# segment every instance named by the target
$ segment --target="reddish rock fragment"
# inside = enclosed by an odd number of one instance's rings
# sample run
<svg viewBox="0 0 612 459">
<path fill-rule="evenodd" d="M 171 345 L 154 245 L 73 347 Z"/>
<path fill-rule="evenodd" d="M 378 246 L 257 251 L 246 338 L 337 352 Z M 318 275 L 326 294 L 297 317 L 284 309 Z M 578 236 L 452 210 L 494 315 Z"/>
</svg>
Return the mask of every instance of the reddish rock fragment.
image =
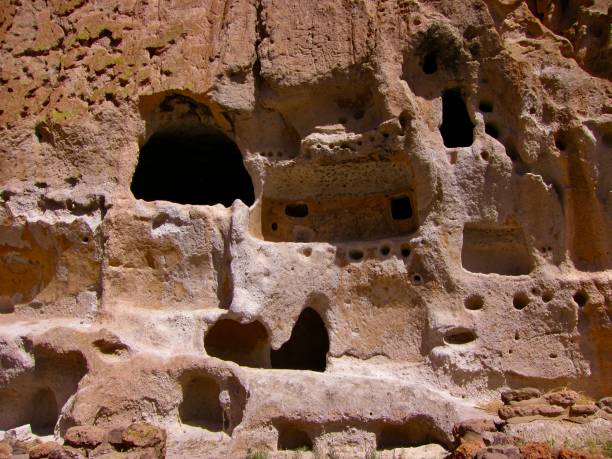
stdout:
<svg viewBox="0 0 612 459">
<path fill-rule="evenodd" d="M 566 407 L 574 404 L 578 398 L 578 394 L 574 391 L 568 390 L 549 393 L 545 397 L 548 402 L 552 404 Z"/>
<path fill-rule="evenodd" d="M 541 396 L 541 391 L 536 388 L 524 388 L 520 389 L 510 390 L 502 392 L 501 396 L 502 400 L 505 404 L 536 398 Z"/>
<path fill-rule="evenodd" d="M 468 441 L 460 444 L 455 450 L 452 454 L 451 459 L 472 459 L 477 452 L 485 447 L 485 444 L 481 441 Z"/>
<path fill-rule="evenodd" d="M 81 448 L 92 449 L 105 441 L 106 437 L 106 432 L 105 430 L 95 426 L 76 426 L 68 429 L 64 437 L 66 445 Z"/>
<path fill-rule="evenodd" d="M 524 459 L 553 459 L 554 457 L 553 452 L 549 445 L 545 443 L 535 442 L 530 442 L 521 447 L 520 451 Z"/>
<path fill-rule="evenodd" d="M 59 444 L 53 441 L 49 441 L 32 447 L 29 451 L 29 459 L 40 459 L 48 457 L 51 453 L 51 452 L 61 448 Z"/>
<path fill-rule="evenodd" d="M 597 411 L 597 407 L 594 405 L 575 405 L 570 408 L 570 415 L 573 416 L 589 416 L 595 414 Z"/>
</svg>

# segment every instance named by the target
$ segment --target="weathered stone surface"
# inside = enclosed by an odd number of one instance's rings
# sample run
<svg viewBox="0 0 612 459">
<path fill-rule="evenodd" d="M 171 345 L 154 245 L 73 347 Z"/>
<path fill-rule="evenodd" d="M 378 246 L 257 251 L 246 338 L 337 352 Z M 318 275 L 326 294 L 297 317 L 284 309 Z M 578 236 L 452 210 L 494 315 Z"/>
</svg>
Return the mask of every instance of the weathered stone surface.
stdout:
<svg viewBox="0 0 612 459">
<path fill-rule="evenodd" d="M 484 442 L 486 446 L 491 446 L 506 445 L 513 444 L 517 439 L 516 437 L 512 437 L 502 432 L 483 432 L 481 435 Z"/>
<path fill-rule="evenodd" d="M 479 451 L 474 455 L 474 459 L 522 459 L 521 454 L 518 448 L 514 446 L 489 446 Z"/>
<path fill-rule="evenodd" d="M 30 459 L 40 459 L 48 457 L 51 453 L 51 452 L 61 448 L 61 446 L 57 442 L 52 441 L 48 442 L 42 443 L 31 448 L 28 451 Z"/>
<path fill-rule="evenodd" d="M 8 441 L 4 441 L 0 442 L 0 455 L 10 456 L 13 452 L 13 448 L 12 447 Z"/>
<path fill-rule="evenodd" d="M 478 451 L 486 447 L 483 441 L 476 441 L 475 440 L 471 441 L 463 442 L 453 451 L 452 456 L 453 459 L 472 459 Z"/>
<path fill-rule="evenodd" d="M 76 426 L 68 429 L 64 437 L 65 443 L 69 446 L 80 448 L 92 449 L 106 441 L 106 432 L 104 429 L 94 426 Z"/>
<path fill-rule="evenodd" d="M 578 394 L 574 391 L 567 390 L 565 391 L 554 392 L 546 395 L 545 397 L 548 402 L 552 404 L 567 407 L 565 406 L 570 406 L 574 404 L 578 398 Z"/>
<path fill-rule="evenodd" d="M 513 402 L 526 400 L 539 397 L 541 396 L 541 391 L 536 388 L 521 388 L 523 389 L 518 389 L 501 392 L 502 401 L 506 404 Z"/>
<path fill-rule="evenodd" d="M 107 436 L 107 440 L 110 444 L 114 446 L 118 446 L 122 445 L 123 441 L 123 435 L 126 429 L 122 427 L 117 427 L 109 430 Z"/>
<path fill-rule="evenodd" d="M 608 408 L 612 408 L 612 397 L 605 397 L 596 402 L 597 406 L 603 409 L 607 407 Z"/>
<path fill-rule="evenodd" d="M 102 443 L 96 447 L 88 453 L 88 458 L 93 458 L 104 457 L 110 454 L 116 453 L 117 452 L 110 443 Z"/>
<path fill-rule="evenodd" d="M 466 433 L 471 432 L 481 434 L 484 432 L 495 432 L 498 430 L 494 420 L 490 419 L 469 419 L 459 423 L 453 427 L 453 434 L 457 439 L 463 437 Z"/>
<path fill-rule="evenodd" d="M 549 445 L 545 443 L 530 442 L 520 447 L 520 452 L 522 456 L 522 459 L 554 459 L 556 455 L 553 452 L 553 451 Z"/>
<path fill-rule="evenodd" d="M 548 433 L 576 402 L 574 396 L 553 394 L 547 409 L 535 395 L 560 386 L 583 389 L 584 400 L 612 396 L 612 280 L 612 130 L 609 2 L 572 0 L 438 0 L 155 0 L 17 0 L 2 2 L 0 13 L 0 430 L 32 425 L 29 437 L 66 431 L 69 425 L 95 425 L 106 430 L 144 420 L 163 427 L 169 457 L 244 457 L 251 446 L 274 455 L 320 444 L 353 457 L 365 457 L 367 452 L 437 443 L 451 450 L 455 424 L 480 416 L 494 418 L 503 391 L 507 418 L 550 415 Z M 585 423 L 606 422 L 605 405 L 598 416 L 580 416 Z M 113 446 L 124 445 L 122 432 L 108 439 Z M 496 404 L 479 408 L 490 397 Z M 131 440 L 144 442 L 142 431 Z"/>
<path fill-rule="evenodd" d="M 570 416 L 589 416 L 595 414 L 597 411 L 597 407 L 594 405 L 574 405 L 570 407 Z"/>
<path fill-rule="evenodd" d="M 144 423 L 133 423 L 122 434 L 123 444 L 129 447 L 137 447 L 141 448 L 148 447 L 162 447 L 165 445 L 166 437 L 164 430 L 150 424 Z"/>
<path fill-rule="evenodd" d="M 600 455 L 596 455 L 592 454 L 582 451 L 578 451 L 566 448 L 561 448 L 557 456 L 558 459 L 604 459 L 604 457 Z"/>
<path fill-rule="evenodd" d="M 57 449 L 51 451 L 49 455 L 49 459 L 84 459 L 88 457 L 84 450 L 82 450 L 68 446 L 64 446 L 64 447 Z"/>
<path fill-rule="evenodd" d="M 548 405 L 527 405 L 525 406 L 505 406 L 499 409 L 498 413 L 501 419 L 509 419 L 515 417 L 540 416 L 554 417 L 564 414 L 566 410 L 562 406 Z"/>
</svg>

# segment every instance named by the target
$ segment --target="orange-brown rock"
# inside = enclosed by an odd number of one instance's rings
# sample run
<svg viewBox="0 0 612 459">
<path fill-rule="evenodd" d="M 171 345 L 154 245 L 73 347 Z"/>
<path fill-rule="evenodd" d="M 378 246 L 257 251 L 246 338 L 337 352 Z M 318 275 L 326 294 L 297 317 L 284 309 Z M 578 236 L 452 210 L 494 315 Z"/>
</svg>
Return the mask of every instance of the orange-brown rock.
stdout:
<svg viewBox="0 0 612 459">
<path fill-rule="evenodd" d="M 578 398 L 578 394 L 574 391 L 568 390 L 563 391 L 553 392 L 544 396 L 548 402 L 552 404 L 566 407 L 574 404 Z"/>
<path fill-rule="evenodd" d="M 70 427 L 66 432 L 64 439 L 66 445 L 75 447 L 76 448 L 81 448 L 92 449 L 104 442 L 107 434 L 105 430 L 95 426 L 88 425 L 86 426 L 80 426 Z"/>
<path fill-rule="evenodd" d="M 583 451 L 579 451 L 566 448 L 561 448 L 558 453 L 557 459 L 604 459 L 604 456 L 591 454 Z"/>
<path fill-rule="evenodd" d="M 50 442 L 45 442 L 37 445 L 29 449 L 28 453 L 30 459 L 40 459 L 47 458 L 51 453 L 53 451 L 60 449 L 61 447 L 57 442 L 53 441 L 48 441 Z"/>
<path fill-rule="evenodd" d="M 481 441 L 472 440 L 472 441 L 463 442 L 453 451 L 452 456 L 453 459 L 472 459 L 479 450 L 485 448 L 485 444 Z"/>
<path fill-rule="evenodd" d="M 535 442 L 530 442 L 520 447 L 520 452 L 523 458 L 524 459 L 555 459 L 555 455 L 553 451 L 549 445 L 545 443 Z"/>
</svg>

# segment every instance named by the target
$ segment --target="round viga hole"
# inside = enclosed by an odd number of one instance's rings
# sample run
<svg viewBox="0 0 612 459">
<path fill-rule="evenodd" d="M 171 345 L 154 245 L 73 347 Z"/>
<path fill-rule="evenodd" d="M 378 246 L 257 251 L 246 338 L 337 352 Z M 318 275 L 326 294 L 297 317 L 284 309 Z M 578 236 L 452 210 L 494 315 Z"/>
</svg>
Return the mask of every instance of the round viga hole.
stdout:
<svg viewBox="0 0 612 459">
<path fill-rule="evenodd" d="M 457 345 L 463 345 L 475 341 L 477 337 L 474 331 L 464 328 L 456 328 L 449 331 L 445 334 L 443 339 L 446 344 Z"/>
<path fill-rule="evenodd" d="M 484 300 L 482 296 L 477 294 L 473 294 L 475 295 L 471 295 L 466 298 L 464 304 L 466 309 L 471 310 L 479 310 L 483 308 L 484 304 Z"/>
<path fill-rule="evenodd" d="M 406 245 L 402 245 L 400 251 L 401 251 L 401 255 L 403 258 L 407 258 L 410 256 L 411 252 L 411 251 L 410 247 Z"/>
<path fill-rule="evenodd" d="M 482 151 L 480 155 L 481 157 L 484 161 L 488 161 L 490 157 L 490 155 L 488 151 Z"/>
<path fill-rule="evenodd" d="M 272 232 L 273 231 L 277 231 L 278 229 L 278 224 L 275 222 L 274 221 L 271 225 Z"/>
<path fill-rule="evenodd" d="M 363 251 L 355 249 L 351 250 L 350 250 L 348 254 L 350 260 L 355 261 L 359 261 L 363 259 L 364 255 Z"/>
<path fill-rule="evenodd" d="M 552 291 L 546 291 L 542 293 L 542 300 L 546 303 L 550 302 L 554 297 L 554 292 Z"/>
<path fill-rule="evenodd" d="M 415 285 L 421 285 L 423 281 L 422 276 L 419 274 L 414 274 L 411 279 L 412 279 L 412 283 Z"/>
<path fill-rule="evenodd" d="M 514 296 L 513 301 L 513 305 L 515 309 L 520 310 L 524 309 L 530 302 L 530 299 L 528 295 L 524 292 L 517 292 Z"/>
<path fill-rule="evenodd" d="M 390 252 L 390 247 L 385 245 L 380 248 L 380 252 L 382 256 L 388 256 Z"/>
<path fill-rule="evenodd" d="M 588 302 L 589 301 L 589 297 L 587 293 L 586 292 L 582 290 L 577 290 L 573 296 L 573 299 L 578 306 L 581 307 L 585 306 Z"/>
</svg>

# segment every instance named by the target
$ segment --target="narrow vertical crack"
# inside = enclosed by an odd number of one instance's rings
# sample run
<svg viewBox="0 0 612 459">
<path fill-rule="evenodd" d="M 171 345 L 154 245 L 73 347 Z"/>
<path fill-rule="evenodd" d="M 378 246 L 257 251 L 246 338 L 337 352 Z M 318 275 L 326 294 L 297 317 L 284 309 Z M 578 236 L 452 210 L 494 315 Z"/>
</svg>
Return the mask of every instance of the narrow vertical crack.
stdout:
<svg viewBox="0 0 612 459">
<path fill-rule="evenodd" d="M 263 0 L 257 0 L 256 5 L 256 34 L 255 49 L 256 59 L 253 65 L 253 73 L 255 81 L 255 91 L 258 92 L 263 82 L 261 75 L 261 63 L 260 46 L 263 40 L 270 37 L 265 25 L 264 12 Z"/>
</svg>

